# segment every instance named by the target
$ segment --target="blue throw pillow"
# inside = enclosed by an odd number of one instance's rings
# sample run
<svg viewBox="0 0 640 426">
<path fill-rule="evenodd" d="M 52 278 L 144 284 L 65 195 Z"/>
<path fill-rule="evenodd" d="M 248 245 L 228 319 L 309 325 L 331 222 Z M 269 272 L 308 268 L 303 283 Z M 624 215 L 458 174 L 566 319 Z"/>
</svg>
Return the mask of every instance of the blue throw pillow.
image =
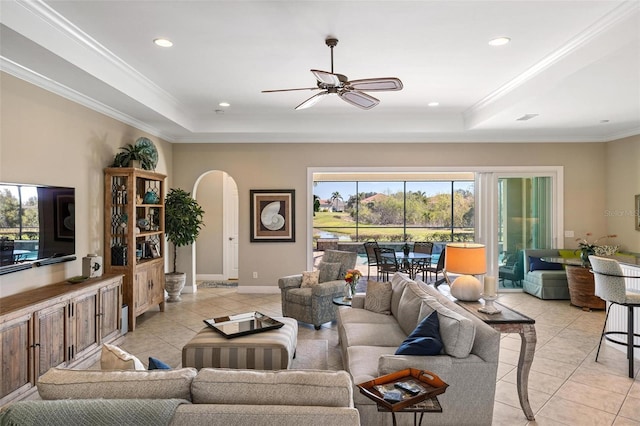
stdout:
<svg viewBox="0 0 640 426">
<path fill-rule="evenodd" d="M 559 263 L 546 262 L 540 258 L 536 257 L 529 256 L 529 270 L 530 272 L 538 270 L 563 270 L 563 265 Z"/>
<path fill-rule="evenodd" d="M 400 346 L 395 353 L 397 355 L 439 355 L 443 346 L 439 331 L 439 322 L 436 310 L 428 316 L 424 318 L 421 322 Z"/>
<path fill-rule="evenodd" d="M 149 357 L 149 363 L 148 370 L 153 370 L 157 369 L 170 370 L 171 368 L 169 365 L 155 358 L 151 357 Z"/>
</svg>

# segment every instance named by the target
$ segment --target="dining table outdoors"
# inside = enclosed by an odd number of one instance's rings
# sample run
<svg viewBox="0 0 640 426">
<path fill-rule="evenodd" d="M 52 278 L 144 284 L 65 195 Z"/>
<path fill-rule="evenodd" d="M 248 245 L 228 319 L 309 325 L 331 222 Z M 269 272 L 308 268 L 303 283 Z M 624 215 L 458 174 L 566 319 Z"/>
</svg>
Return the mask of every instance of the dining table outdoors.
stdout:
<svg viewBox="0 0 640 426">
<path fill-rule="evenodd" d="M 406 254 L 402 251 L 395 252 L 395 259 L 401 264 L 401 265 L 410 275 L 411 279 L 415 279 L 416 273 L 420 271 L 422 266 L 426 263 L 428 267 L 432 256 L 431 254 L 422 253 L 410 252 Z M 394 255 L 393 253 L 381 253 L 381 256 L 386 258 L 393 259 Z"/>
</svg>

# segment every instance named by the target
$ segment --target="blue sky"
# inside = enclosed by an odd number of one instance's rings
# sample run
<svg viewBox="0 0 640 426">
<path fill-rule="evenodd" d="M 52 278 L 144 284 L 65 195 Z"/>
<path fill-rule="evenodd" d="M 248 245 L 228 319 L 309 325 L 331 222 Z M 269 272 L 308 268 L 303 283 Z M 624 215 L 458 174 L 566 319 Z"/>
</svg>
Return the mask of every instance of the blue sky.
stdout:
<svg viewBox="0 0 640 426">
<path fill-rule="evenodd" d="M 338 191 L 345 201 L 356 191 L 356 184 L 353 182 L 318 182 L 313 189 L 313 193 L 323 199 L 329 199 L 334 191 Z M 407 189 L 411 191 L 415 191 L 419 190 L 425 192 L 428 197 L 439 193 L 449 193 L 451 189 L 450 181 L 444 182 L 407 182 Z M 359 182 L 358 189 L 359 192 L 394 193 L 403 189 L 403 182 Z M 472 190 L 474 182 L 460 182 L 456 184 L 456 188 L 463 188 Z"/>
</svg>

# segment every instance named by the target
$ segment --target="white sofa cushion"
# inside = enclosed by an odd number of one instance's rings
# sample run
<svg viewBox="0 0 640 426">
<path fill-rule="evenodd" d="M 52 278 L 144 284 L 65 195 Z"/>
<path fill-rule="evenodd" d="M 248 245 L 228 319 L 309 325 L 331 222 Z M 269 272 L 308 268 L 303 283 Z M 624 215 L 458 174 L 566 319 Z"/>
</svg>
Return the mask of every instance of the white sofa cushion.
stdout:
<svg viewBox="0 0 640 426">
<path fill-rule="evenodd" d="M 423 298 L 429 297 L 427 293 L 422 290 L 413 280 L 406 283 L 406 284 L 398 306 L 398 311 L 396 318 L 401 328 L 405 332 L 405 337 L 412 333 L 421 319 L 419 315 Z"/>
<path fill-rule="evenodd" d="M 391 283 L 392 283 L 391 313 L 396 319 L 398 315 L 398 306 L 403 293 L 405 287 L 407 283 L 413 281 L 406 274 L 400 273 L 395 273 L 392 277 Z"/>
<path fill-rule="evenodd" d="M 458 358 L 466 358 L 470 353 L 474 344 L 475 334 L 475 324 L 468 318 L 446 307 L 432 297 L 428 296 L 422 300 L 419 315 L 419 322 L 434 311 L 438 311 L 438 317 L 440 328 L 440 334 L 444 347 L 444 352 L 449 355 Z"/>
<path fill-rule="evenodd" d="M 75 370 L 59 368 L 51 368 L 38 379 L 37 387 L 40 397 L 46 400 L 69 399 L 95 399 L 99 398 L 110 399 L 127 399 L 131 398 L 152 399 L 169 399 L 173 398 L 191 400 L 191 384 L 198 371 L 193 368 L 185 368 L 172 370 L 116 371 L 84 370 Z"/>
<path fill-rule="evenodd" d="M 340 407 L 353 407 L 353 388 L 350 375 L 345 371 L 314 371 L 292 370 L 267 371 L 203 368 L 192 382 L 193 402 L 203 404 L 273 405 L 294 405 Z"/>
</svg>

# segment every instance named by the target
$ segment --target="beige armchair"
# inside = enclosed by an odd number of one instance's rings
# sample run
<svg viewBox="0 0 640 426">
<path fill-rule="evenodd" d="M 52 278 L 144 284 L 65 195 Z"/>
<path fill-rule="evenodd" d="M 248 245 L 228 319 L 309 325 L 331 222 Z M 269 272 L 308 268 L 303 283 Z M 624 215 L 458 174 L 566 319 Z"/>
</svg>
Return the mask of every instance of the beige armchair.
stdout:
<svg viewBox="0 0 640 426">
<path fill-rule="evenodd" d="M 320 282 L 310 287 L 301 287 L 302 281 L 302 273 L 279 278 L 278 283 L 281 292 L 282 312 L 284 316 L 294 318 L 302 322 L 313 324 L 317 331 L 323 323 L 336 320 L 336 312 L 337 306 L 333 304 L 333 298 L 344 294 L 345 282 L 343 278 L 347 270 L 355 267 L 358 253 L 333 250 L 326 250 L 318 267 L 320 271 Z"/>
</svg>

